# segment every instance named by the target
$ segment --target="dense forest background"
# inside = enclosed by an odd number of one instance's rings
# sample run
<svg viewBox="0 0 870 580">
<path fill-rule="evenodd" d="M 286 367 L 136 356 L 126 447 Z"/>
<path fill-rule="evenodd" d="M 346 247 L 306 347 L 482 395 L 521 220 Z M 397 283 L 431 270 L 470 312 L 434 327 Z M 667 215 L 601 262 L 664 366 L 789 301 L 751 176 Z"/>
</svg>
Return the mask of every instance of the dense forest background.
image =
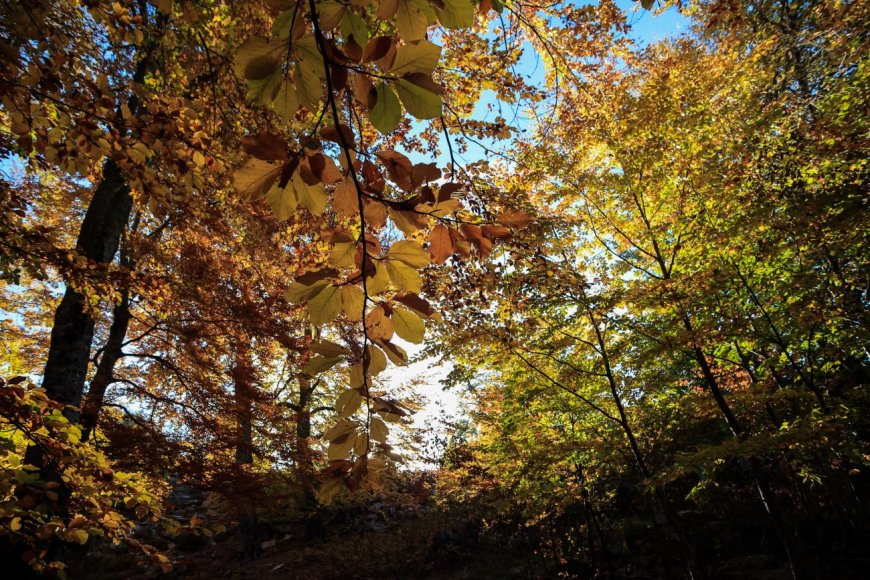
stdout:
<svg viewBox="0 0 870 580">
<path fill-rule="evenodd" d="M 127 578 L 860 578 L 870 573 L 868 494 L 870 228 L 867 220 L 870 123 L 870 3 L 857 0 L 746 0 L 543 2 L 528 0 L 13 0 L 0 2 L 0 563 L 8 577 Z M 640 37 L 631 27 L 640 15 L 682 27 Z M 414 415 L 435 416 L 446 400 L 463 402 L 464 413 L 420 426 Z M 424 390 L 418 368 L 437 368 L 438 386 Z"/>
</svg>

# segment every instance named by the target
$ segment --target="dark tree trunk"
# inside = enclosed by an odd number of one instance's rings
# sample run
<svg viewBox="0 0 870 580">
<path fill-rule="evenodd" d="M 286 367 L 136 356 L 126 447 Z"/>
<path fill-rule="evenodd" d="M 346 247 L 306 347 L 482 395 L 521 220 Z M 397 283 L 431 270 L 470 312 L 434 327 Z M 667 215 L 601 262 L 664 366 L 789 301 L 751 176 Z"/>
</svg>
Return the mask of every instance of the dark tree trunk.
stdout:
<svg viewBox="0 0 870 580">
<path fill-rule="evenodd" d="M 82 410 L 80 421 L 82 429 L 82 440 L 87 441 L 96 427 L 102 407 L 107 388 L 114 382 L 114 368 L 116 363 L 122 355 L 122 350 L 131 316 L 129 308 L 129 289 L 124 289 L 121 294 L 121 301 L 113 308 L 113 321 L 110 329 L 109 336 L 98 363 L 96 372 L 90 383 L 87 395 Z"/>
<path fill-rule="evenodd" d="M 48 358 L 44 373 L 42 386 L 50 398 L 61 403 L 77 407 L 82 400 L 95 324 L 93 316 L 85 307 L 85 295 L 68 285 L 62 300 L 55 313 Z M 80 231 L 77 248 L 85 257 L 99 264 L 107 264 L 114 259 L 122 233 L 129 219 L 132 206 L 130 190 L 117 164 L 109 158 L 104 164 L 103 177 L 95 192 Z M 73 411 L 67 415 L 75 419 L 77 414 Z"/>
<path fill-rule="evenodd" d="M 253 464 L 253 430 L 252 426 L 253 406 L 253 367 L 246 353 L 237 352 L 235 366 L 232 372 L 234 383 L 234 394 L 237 422 L 237 430 L 235 450 L 235 462 L 243 474 L 250 475 L 250 468 Z M 250 480 L 240 481 L 242 485 L 237 487 L 237 498 L 240 546 L 240 553 L 243 558 L 253 558 L 259 553 L 259 547 L 257 540 L 257 523 L 256 506 L 249 489 Z"/>
</svg>

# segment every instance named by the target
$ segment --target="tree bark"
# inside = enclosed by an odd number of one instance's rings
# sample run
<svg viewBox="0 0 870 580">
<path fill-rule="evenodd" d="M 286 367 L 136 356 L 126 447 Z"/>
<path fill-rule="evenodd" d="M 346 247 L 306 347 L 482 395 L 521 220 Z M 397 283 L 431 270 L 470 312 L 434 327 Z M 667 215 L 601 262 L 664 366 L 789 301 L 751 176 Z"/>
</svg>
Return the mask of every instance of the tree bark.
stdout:
<svg viewBox="0 0 870 580">
<path fill-rule="evenodd" d="M 113 321 L 110 329 L 109 336 L 98 363 L 96 372 L 90 383 L 81 414 L 80 422 L 82 430 L 82 441 L 88 441 L 98 422 L 107 388 L 115 381 L 114 374 L 114 366 L 123 354 L 122 349 L 131 316 L 129 308 L 129 289 L 124 289 L 121 294 L 121 301 L 113 308 Z"/>
<path fill-rule="evenodd" d="M 232 371 L 237 427 L 235 447 L 235 461 L 240 470 L 245 474 L 250 476 L 250 469 L 253 464 L 253 431 L 252 427 L 253 407 L 253 367 L 247 352 L 242 353 L 237 351 L 235 365 Z M 257 541 L 257 525 L 256 505 L 248 490 L 249 481 L 242 480 L 236 490 L 237 494 L 240 547 L 240 553 L 243 558 L 254 558 L 260 550 Z"/>
<path fill-rule="evenodd" d="M 43 377 L 42 385 L 49 397 L 58 402 L 75 407 L 79 406 L 83 394 L 95 324 L 94 317 L 86 308 L 85 295 L 68 284 L 61 302 L 55 313 L 48 357 Z M 79 233 L 77 249 L 82 255 L 98 264 L 107 264 L 113 260 L 119 246 L 121 235 L 129 219 L 132 206 L 130 190 L 117 164 L 109 158 L 104 164 L 103 177 L 95 191 Z M 77 420 L 77 412 L 70 411 L 67 416 Z"/>
</svg>

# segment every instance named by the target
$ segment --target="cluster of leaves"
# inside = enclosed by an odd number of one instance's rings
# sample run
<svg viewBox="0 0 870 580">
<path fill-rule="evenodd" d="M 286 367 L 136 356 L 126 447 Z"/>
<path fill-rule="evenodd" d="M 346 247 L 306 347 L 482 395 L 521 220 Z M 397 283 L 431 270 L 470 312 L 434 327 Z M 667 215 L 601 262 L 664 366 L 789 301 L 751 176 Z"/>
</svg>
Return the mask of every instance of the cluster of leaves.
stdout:
<svg viewBox="0 0 870 580">
<path fill-rule="evenodd" d="M 25 545 L 24 560 L 39 572 L 53 571 L 63 578 L 64 563 L 53 559 L 50 547 L 53 540 L 82 545 L 92 536 L 104 537 L 115 544 L 124 543 L 155 558 L 167 571 L 171 568 L 168 558 L 150 546 L 135 539 L 132 534 L 136 520 L 158 521 L 162 518 L 161 497 L 165 486 L 149 478 L 116 470 L 103 453 L 80 442 L 81 430 L 64 416 L 62 406 L 48 399 L 44 391 L 31 385 L 25 377 L 14 377 L 0 384 L 0 467 L 0 534 Z M 25 451 L 30 447 L 36 448 L 47 458 L 41 468 L 28 463 Z M 60 477 L 43 477 L 47 469 Z"/>
</svg>

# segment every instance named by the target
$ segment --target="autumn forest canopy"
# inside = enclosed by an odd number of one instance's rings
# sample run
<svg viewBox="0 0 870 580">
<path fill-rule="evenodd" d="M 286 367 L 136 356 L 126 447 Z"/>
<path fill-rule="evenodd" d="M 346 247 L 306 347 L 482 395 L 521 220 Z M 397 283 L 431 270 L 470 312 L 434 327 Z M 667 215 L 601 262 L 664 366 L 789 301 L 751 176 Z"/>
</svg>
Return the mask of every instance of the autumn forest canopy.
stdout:
<svg viewBox="0 0 870 580">
<path fill-rule="evenodd" d="M 857 0 L 610 0 L 536 2 L 524 0 L 6 0 L 0 8 L 0 575 L 11 578 L 644 578 L 855 579 L 870 572 L 870 392 L 870 222 L 867 218 L 870 178 L 870 3 Z"/>
</svg>

